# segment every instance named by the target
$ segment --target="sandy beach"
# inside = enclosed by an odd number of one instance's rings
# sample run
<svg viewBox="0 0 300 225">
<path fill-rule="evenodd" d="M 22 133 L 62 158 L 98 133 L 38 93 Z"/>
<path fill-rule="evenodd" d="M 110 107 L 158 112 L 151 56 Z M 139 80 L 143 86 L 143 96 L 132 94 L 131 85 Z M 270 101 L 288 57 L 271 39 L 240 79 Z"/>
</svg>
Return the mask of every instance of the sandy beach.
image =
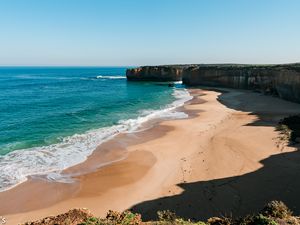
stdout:
<svg viewBox="0 0 300 225">
<path fill-rule="evenodd" d="M 300 155 L 296 148 L 280 141 L 276 125 L 281 118 L 300 112 L 300 105 L 270 96 L 247 91 L 225 89 L 221 91 L 204 89 L 188 89 L 194 98 L 179 109 L 190 115 L 188 119 L 161 121 L 148 130 L 129 134 L 122 134 L 102 145 L 83 163 L 64 171 L 65 174 L 74 174 L 75 183 L 56 183 L 37 178 L 33 178 L 11 190 L 0 193 L 0 215 L 7 219 L 7 224 L 15 224 L 65 212 L 72 208 L 87 208 L 96 215 L 104 216 L 109 209 L 121 211 L 128 209 L 141 213 L 144 219 L 154 219 L 156 210 L 169 209 L 175 211 L 180 217 L 200 219 L 218 215 L 232 215 L 236 216 L 256 210 L 270 200 L 283 200 L 295 213 L 300 213 L 300 183 L 297 179 L 300 174 Z M 105 162 L 114 162 L 105 166 Z M 76 176 L 79 172 L 84 174 Z"/>
</svg>

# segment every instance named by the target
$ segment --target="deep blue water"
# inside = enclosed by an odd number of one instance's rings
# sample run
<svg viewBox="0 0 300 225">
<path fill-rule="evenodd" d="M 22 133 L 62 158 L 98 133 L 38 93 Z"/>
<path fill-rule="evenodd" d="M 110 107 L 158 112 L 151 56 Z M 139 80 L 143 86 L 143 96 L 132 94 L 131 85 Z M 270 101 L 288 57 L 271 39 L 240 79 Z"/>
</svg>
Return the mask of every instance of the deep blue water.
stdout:
<svg viewBox="0 0 300 225">
<path fill-rule="evenodd" d="M 154 116 L 166 114 L 165 109 L 169 107 L 171 103 L 175 101 L 174 90 L 166 85 L 147 82 L 127 82 L 125 75 L 126 68 L 118 67 L 103 67 L 97 68 L 73 67 L 1 67 L 0 72 L 0 181 L 2 186 L 0 190 L 15 184 L 25 179 L 29 175 L 60 170 L 81 161 L 102 141 L 117 133 L 134 129 L 142 122 Z"/>
</svg>

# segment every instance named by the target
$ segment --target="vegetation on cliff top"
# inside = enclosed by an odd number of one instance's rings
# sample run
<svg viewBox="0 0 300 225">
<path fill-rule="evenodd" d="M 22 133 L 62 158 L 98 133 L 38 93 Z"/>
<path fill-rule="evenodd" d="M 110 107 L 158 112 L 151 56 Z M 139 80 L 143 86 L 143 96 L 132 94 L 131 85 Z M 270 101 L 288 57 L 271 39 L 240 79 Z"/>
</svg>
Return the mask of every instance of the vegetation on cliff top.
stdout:
<svg viewBox="0 0 300 225">
<path fill-rule="evenodd" d="M 248 215 L 242 218 L 216 217 L 209 218 L 207 221 L 197 221 L 185 220 L 177 217 L 175 213 L 168 211 L 160 211 L 157 213 L 158 217 L 157 221 L 153 221 L 143 222 L 140 214 L 137 214 L 126 211 L 121 213 L 113 211 L 109 211 L 106 218 L 99 218 L 95 217 L 86 209 L 74 209 L 64 214 L 45 218 L 35 222 L 28 222 L 23 225 L 68 225 L 290 225 L 300 225 L 300 217 L 293 216 L 292 212 L 282 201 L 272 201 L 265 206 L 259 213 L 252 215 Z"/>
<path fill-rule="evenodd" d="M 162 68 L 162 67 L 167 68 L 178 68 L 182 69 L 187 68 L 194 68 L 201 67 L 206 68 L 233 69 L 244 69 L 242 68 L 253 69 L 279 69 L 293 70 L 299 72 L 300 72 L 300 63 L 292 63 L 288 64 L 179 64 L 169 65 L 149 66 L 142 66 L 141 68 L 145 67 L 149 67 Z"/>
</svg>

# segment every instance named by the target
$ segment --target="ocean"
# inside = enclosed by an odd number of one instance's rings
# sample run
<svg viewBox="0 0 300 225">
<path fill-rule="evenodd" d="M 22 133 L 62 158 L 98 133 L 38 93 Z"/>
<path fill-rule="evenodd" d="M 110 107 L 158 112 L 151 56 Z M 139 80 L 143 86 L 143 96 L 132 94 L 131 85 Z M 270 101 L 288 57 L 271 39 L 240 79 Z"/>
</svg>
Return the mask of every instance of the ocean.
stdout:
<svg viewBox="0 0 300 225">
<path fill-rule="evenodd" d="M 188 116 L 181 112 L 174 110 L 192 97 L 187 92 L 180 83 L 171 88 L 165 83 L 139 82 L 128 82 L 125 75 L 126 67 L 0 67 L 0 73 L 0 192 L 9 189 L 27 180 L 28 176 L 35 175 L 44 175 L 51 174 L 52 178 L 57 177 L 62 170 L 82 162 L 93 152 L 98 145 L 122 132 L 132 132 L 138 130 L 142 124 L 152 119 L 163 118 L 169 119 L 174 118 L 183 118 Z"/>
</svg>

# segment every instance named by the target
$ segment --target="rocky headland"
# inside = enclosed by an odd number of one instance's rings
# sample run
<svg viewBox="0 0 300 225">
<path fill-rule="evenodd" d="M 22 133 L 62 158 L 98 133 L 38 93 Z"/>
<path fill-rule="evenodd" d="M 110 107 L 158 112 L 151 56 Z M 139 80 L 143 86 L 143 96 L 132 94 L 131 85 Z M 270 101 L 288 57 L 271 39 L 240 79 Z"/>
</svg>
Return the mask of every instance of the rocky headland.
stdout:
<svg viewBox="0 0 300 225">
<path fill-rule="evenodd" d="M 179 66 L 145 66 L 126 70 L 126 75 L 128 80 L 139 81 L 181 81 L 182 79 L 182 73 L 185 66 Z"/>
</svg>

